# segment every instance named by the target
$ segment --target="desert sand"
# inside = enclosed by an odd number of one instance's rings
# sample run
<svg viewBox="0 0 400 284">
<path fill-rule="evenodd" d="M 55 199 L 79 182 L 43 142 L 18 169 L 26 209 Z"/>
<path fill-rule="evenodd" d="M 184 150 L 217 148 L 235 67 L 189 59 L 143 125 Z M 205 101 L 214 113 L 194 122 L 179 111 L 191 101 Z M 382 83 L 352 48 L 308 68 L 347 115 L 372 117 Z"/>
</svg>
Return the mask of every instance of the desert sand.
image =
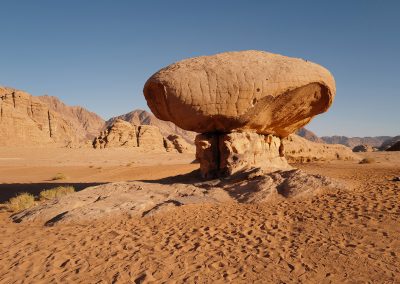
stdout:
<svg viewBox="0 0 400 284">
<path fill-rule="evenodd" d="M 13 223 L 10 218 L 11 213 L 4 210 L 0 213 L 0 283 L 163 283 L 224 283 L 228 282 L 243 283 L 255 282 L 264 283 L 396 283 L 400 281 L 400 184 L 391 180 L 400 174 L 400 152 L 368 152 L 360 155 L 376 160 L 369 164 L 360 164 L 356 161 L 336 161 L 293 165 L 311 174 L 319 173 L 345 183 L 346 188 L 335 193 L 323 193 L 305 198 L 283 199 L 278 202 L 266 202 L 259 204 L 245 204 L 237 203 L 184 205 L 172 210 L 143 218 L 126 215 L 117 215 L 93 222 L 79 222 L 48 227 L 40 223 Z M 52 187 L 56 184 L 73 184 L 78 191 L 90 185 L 118 181 L 147 180 L 151 182 L 167 177 L 188 173 L 199 168 L 199 164 L 192 163 L 194 154 L 160 153 L 146 153 L 133 149 L 110 149 L 0 148 L 0 180 L 2 203 L 17 192 L 25 191 L 37 194 L 41 189 Z M 66 180 L 54 181 L 50 180 L 57 173 L 65 173 Z"/>
</svg>

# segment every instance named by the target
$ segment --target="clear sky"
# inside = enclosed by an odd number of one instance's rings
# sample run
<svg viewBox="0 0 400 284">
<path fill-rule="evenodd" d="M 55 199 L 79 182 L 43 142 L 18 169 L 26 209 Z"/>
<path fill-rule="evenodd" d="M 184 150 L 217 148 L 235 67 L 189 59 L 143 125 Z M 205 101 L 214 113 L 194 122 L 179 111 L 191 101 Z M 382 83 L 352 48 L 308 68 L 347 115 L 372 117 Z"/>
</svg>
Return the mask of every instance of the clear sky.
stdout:
<svg viewBox="0 0 400 284">
<path fill-rule="evenodd" d="M 139 108 L 148 109 L 142 93 L 143 85 L 149 76 L 166 65 L 185 58 L 227 51 L 252 49 L 263 50 L 313 61 L 327 67 L 335 76 L 337 87 L 337 97 L 328 113 L 318 116 L 307 126 L 319 136 L 328 135 L 367 136 L 400 134 L 400 93 L 397 84 L 400 80 L 400 1 L 244 1 L 169 0 L 151 1 L 52 0 L 46 1 L 0 0 L 0 85 L 22 89 L 34 95 L 56 95 L 69 105 L 81 105 L 99 114 L 105 119 Z"/>
</svg>

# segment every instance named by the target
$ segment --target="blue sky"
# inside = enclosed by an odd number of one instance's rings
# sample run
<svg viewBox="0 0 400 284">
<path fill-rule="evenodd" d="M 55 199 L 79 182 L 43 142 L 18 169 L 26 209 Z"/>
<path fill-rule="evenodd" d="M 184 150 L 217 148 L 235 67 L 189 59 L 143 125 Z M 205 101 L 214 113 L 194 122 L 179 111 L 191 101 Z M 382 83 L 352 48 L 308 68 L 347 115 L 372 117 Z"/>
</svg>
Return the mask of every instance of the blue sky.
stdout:
<svg viewBox="0 0 400 284">
<path fill-rule="evenodd" d="M 22 89 L 34 95 L 56 95 L 69 105 L 81 105 L 99 114 L 105 119 L 138 108 L 148 109 L 142 93 L 143 86 L 147 78 L 162 67 L 184 58 L 234 50 L 257 49 L 310 60 L 325 66 L 334 74 L 337 85 L 337 95 L 334 103 L 328 113 L 317 116 L 307 127 L 321 136 L 334 134 L 352 136 L 400 135 L 400 93 L 396 84 L 400 79 L 400 1 L 215 1 L 100 1 L 54 1 L 4 1 L 0 0 L 0 85 Z"/>
</svg>

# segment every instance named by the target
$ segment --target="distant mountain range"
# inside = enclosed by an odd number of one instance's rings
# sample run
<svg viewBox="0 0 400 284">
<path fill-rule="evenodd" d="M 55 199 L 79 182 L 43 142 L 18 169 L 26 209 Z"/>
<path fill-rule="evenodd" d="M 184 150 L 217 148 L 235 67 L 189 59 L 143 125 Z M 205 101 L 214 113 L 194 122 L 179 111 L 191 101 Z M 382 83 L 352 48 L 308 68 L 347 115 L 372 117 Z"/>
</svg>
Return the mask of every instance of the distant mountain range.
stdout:
<svg viewBox="0 0 400 284">
<path fill-rule="evenodd" d="M 352 148 L 358 145 L 368 145 L 374 147 L 380 147 L 385 141 L 390 139 L 394 137 L 388 136 L 364 137 L 357 137 L 335 136 L 324 136 L 320 138 L 326 143 L 331 144 L 341 144 L 349 147 Z"/>
<path fill-rule="evenodd" d="M 300 128 L 296 133 L 298 135 L 306 139 L 314 142 L 332 144 L 341 144 L 346 146 L 352 148 L 359 145 L 367 145 L 372 147 L 381 148 L 385 150 L 396 142 L 400 140 L 400 136 L 390 137 L 392 136 L 386 136 L 364 137 L 357 137 L 335 136 L 325 136 L 319 137 L 311 131 L 304 128 Z"/>
<path fill-rule="evenodd" d="M 159 127 L 162 135 L 166 137 L 171 134 L 178 134 L 188 142 L 193 144 L 196 133 L 182 129 L 170 122 L 159 120 L 152 114 L 144 110 L 137 109 L 125 114 L 117 116 L 105 121 L 98 115 L 80 106 L 68 106 L 56 97 L 48 96 L 33 96 L 25 92 L 11 88 L 0 87 L 0 146 L 26 146 L 55 144 L 63 146 L 81 144 L 98 136 L 100 132 L 111 125 L 118 118 L 137 125 L 153 125 Z M 326 136 L 320 137 L 305 128 L 300 128 L 296 134 L 312 142 L 332 144 L 341 144 L 352 148 L 361 144 L 377 147 L 383 146 L 383 150 L 390 147 L 400 140 L 400 136 L 353 137 L 339 136 Z"/>
</svg>

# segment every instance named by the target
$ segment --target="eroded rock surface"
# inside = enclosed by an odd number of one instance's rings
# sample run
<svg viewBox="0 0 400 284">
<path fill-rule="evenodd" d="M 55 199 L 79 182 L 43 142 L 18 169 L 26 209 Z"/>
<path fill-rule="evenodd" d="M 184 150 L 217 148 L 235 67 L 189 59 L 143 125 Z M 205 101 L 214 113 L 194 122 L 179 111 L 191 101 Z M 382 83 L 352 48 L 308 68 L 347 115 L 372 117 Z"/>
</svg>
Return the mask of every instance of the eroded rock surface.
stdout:
<svg viewBox="0 0 400 284">
<path fill-rule="evenodd" d="M 186 142 L 183 138 L 178 135 L 170 135 L 166 138 L 163 137 L 158 127 L 153 125 L 135 125 L 121 119 L 116 119 L 106 130 L 101 131 L 100 135 L 93 140 L 93 147 L 99 149 L 117 147 L 138 147 L 142 150 L 147 151 L 174 151 L 179 153 L 194 152 L 194 146 Z"/>
<path fill-rule="evenodd" d="M 112 126 L 101 132 L 99 136 L 94 139 L 93 143 L 93 147 L 103 149 L 101 148 L 118 147 L 137 147 L 138 145 L 137 132 L 135 126 L 125 121 L 119 119 L 114 122 Z"/>
<path fill-rule="evenodd" d="M 11 88 L 0 87 L 0 146 L 5 146 L 22 147 L 41 146 L 74 147 L 83 145 L 96 129 L 100 130 L 104 122 L 101 118 L 81 107 L 71 107 L 64 104 L 56 98 L 47 96 L 37 97 L 31 95 L 23 91 Z"/>
<path fill-rule="evenodd" d="M 168 210 L 172 210 L 178 206 L 184 206 L 192 204 L 237 202 L 242 203 L 258 203 L 271 201 L 275 202 L 287 198 L 300 198 L 312 196 L 316 194 L 327 193 L 343 189 L 345 185 L 325 177 L 307 174 L 299 170 L 278 171 L 271 173 L 256 169 L 248 171 L 239 172 L 226 179 L 219 179 L 205 182 L 196 179 L 193 174 L 157 183 L 151 182 L 127 182 L 111 183 L 88 188 L 81 191 L 46 202 L 32 208 L 10 216 L 14 222 L 40 222 L 45 225 L 50 226 L 60 223 L 79 222 L 86 222 L 120 214 L 126 214 L 137 218 L 150 216 Z"/>
<path fill-rule="evenodd" d="M 47 105 L 36 98 L 22 91 L 9 88 L 0 88 L 0 146 L 35 146 L 55 144 L 63 146 L 69 143 L 75 143 L 79 141 L 79 134 L 75 133 L 73 125 L 51 110 Z"/>
<path fill-rule="evenodd" d="M 216 134 L 218 133 L 203 134 L 199 134 L 196 138 L 195 142 L 196 146 L 196 157 L 200 164 L 201 174 L 203 178 L 215 178 L 219 176 L 228 176 L 240 171 L 247 170 L 254 167 L 260 167 L 272 171 L 278 169 L 289 169 L 290 167 L 284 157 L 284 151 L 280 138 L 272 135 L 264 135 L 253 132 L 232 132 L 234 133 Z"/>
<path fill-rule="evenodd" d="M 149 125 L 142 125 L 138 126 L 138 147 L 154 150 L 165 150 L 164 146 L 163 137 L 158 127 Z"/>
<path fill-rule="evenodd" d="M 303 138 L 297 135 L 293 134 L 282 140 L 284 146 L 285 152 L 285 157 L 291 162 L 308 162 L 321 161 L 344 160 L 359 160 L 360 158 L 349 148 L 343 145 L 339 144 L 328 144 L 316 143 Z"/>
<path fill-rule="evenodd" d="M 69 106 L 64 103 L 59 99 L 57 97 L 45 95 L 36 97 L 36 98 L 45 103 L 54 112 L 58 113 L 62 117 L 70 122 L 77 133 L 83 137 L 84 139 L 91 140 L 98 135 L 99 131 L 103 129 L 105 122 L 100 116 L 95 113 L 91 112 L 84 108 L 80 106 Z"/>
<path fill-rule="evenodd" d="M 204 56 L 183 60 L 166 67 L 154 74 L 146 83 L 144 87 L 144 94 L 151 111 L 160 119 L 170 121 L 184 129 L 200 133 L 219 132 L 225 133 L 240 129 L 252 129 L 261 134 L 272 134 L 283 138 L 308 123 L 314 116 L 326 111 L 331 104 L 335 95 L 335 82 L 328 70 L 314 63 L 301 59 L 288 57 L 261 51 L 224 52 L 211 56 Z"/>
<path fill-rule="evenodd" d="M 119 116 L 117 116 L 112 118 L 106 121 L 106 126 L 108 127 L 112 125 L 117 119 L 121 119 L 131 123 L 135 125 L 150 125 L 157 126 L 160 130 L 161 134 L 165 137 L 167 137 L 172 134 L 175 134 L 183 138 L 188 144 L 194 145 L 194 141 L 196 133 L 189 131 L 184 130 L 180 128 L 173 123 L 168 121 L 164 121 L 157 118 L 152 114 L 144 110 L 137 109 L 133 111 Z"/>
<path fill-rule="evenodd" d="M 175 150 L 179 153 L 182 153 L 195 152 L 195 147 L 191 144 L 190 144 L 183 138 L 179 135 L 175 134 L 171 134 L 166 137 L 166 138 L 164 142 L 164 145 L 167 150 L 168 151 Z"/>
<path fill-rule="evenodd" d="M 305 60 L 259 51 L 225 52 L 224 53 L 187 59 L 170 65 L 160 70 L 150 77 L 144 87 L 144 94 L 151 111 L 160 119 L 170 121 L 183 129 L 200 133 L 196 138 L 196 157 L 200 163 L 201 174 L 205 179 L 231 175 L 242 170 L 260 167 L 271 172 L 280 169 L 289 169 L 281 140 L 309 122 L 313 117 L 326 111 L 330 106 L 335 95 L 335 80 L 328 70 L 314 63 Z"/>
</svg>

